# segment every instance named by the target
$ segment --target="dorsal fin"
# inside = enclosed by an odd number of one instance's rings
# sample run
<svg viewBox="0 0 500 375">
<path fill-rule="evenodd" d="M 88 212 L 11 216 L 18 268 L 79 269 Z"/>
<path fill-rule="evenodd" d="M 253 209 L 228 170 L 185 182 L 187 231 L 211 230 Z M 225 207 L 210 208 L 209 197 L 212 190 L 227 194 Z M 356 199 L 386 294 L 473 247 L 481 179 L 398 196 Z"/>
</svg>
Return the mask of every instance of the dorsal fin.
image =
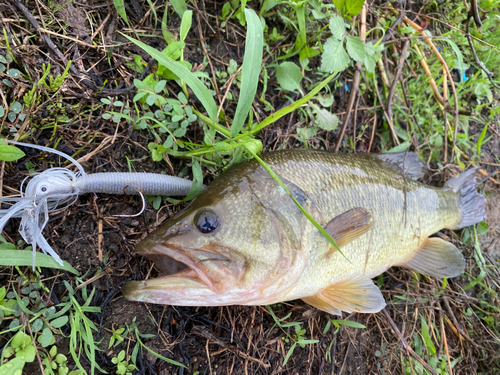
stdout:
<svg viewBox="0 0 500 375">
<path fill-rule="evenodd" d="M 384 166 L 393 170 L 400 174 L 404 175 L 411 179 L 416 180 L 423 176 L 424 172 L 425 172 L 424 165 L 420 160 L 417 153 L 409 152 L 399 152 L 401 153 L 396 153 L 378 154 L 374 156 L 381 160 Z"/>
<path fill-rule="evenodd" d="M 379 289 L 370 278 L 364 275 L 356 275 L 349 280 L 333 284 L 321 290 L 313 296 L 302 298 L 302 300 L 311 305 L 329 313 L 339 316 L 341 311 L 349 312 L 374 313 L 378 312 L 387 305 Z"/>
</svg>

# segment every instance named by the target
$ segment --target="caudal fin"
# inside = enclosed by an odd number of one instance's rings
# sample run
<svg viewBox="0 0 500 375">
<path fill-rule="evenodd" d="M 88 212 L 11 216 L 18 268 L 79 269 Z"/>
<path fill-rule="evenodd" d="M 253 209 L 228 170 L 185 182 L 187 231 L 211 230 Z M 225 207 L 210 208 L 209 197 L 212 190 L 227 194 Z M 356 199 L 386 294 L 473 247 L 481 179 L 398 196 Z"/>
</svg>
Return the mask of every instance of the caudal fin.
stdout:
<svg viewBox="0 0 500 375">
<path fill-rule="evenodd" d="M 486 200 L 484 196 L 480 194 L 476 191 L 476 180 L 473 174 L 478 168 L 476 167 L 460 174 L 459 176 L 452 178 L 445 183 L 445 186 L 459 193 L 459 203 L 458 203 L 461 216 L 460 223 L 454 228 L 449 229 L 457 229 L 472 225 L 482 221 L 485 217 L 486 212 L 485 211 Z"/>
</svg>

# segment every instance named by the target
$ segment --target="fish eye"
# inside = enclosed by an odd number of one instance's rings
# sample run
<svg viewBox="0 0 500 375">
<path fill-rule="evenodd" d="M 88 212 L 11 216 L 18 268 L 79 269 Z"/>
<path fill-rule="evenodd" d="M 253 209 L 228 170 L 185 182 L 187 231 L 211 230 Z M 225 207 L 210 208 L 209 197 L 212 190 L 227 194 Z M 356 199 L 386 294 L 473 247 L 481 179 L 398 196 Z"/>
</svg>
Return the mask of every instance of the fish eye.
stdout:
<svg viewBox="0 0 500 375">
<path fill-rule="evenodd" d="M 219 225 L 219 220 L 216 214 L 211 210 L 202 210 L 198 212 L 194 220 L 199 231 L 203 233 L 210 233 L 214 231 Z"/>
</svg>

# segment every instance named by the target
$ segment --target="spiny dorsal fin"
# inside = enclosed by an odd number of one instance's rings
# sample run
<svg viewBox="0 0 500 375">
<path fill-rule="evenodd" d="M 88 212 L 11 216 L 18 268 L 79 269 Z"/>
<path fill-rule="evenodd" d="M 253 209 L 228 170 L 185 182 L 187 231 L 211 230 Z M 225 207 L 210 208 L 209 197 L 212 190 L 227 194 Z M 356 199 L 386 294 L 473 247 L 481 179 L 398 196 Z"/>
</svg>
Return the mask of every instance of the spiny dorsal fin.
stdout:
<svg viewBox="0 0 500 375">
<path fill-rule="evenodd" d="M 335 217 L 326 225 L 325 230 L 335 241 L 339 248 L 345 246 L 367 232 L 373 225 L 374 221 L 370 213 L 360 208 L 355 207 Z M 335 251 L 333 246 L 329 254 Z"/>
<path fill-rule="evenodd" d="M 465 266 L 464 258 L 458 249 L 454 245 L 439 238 L 427 238 L 423 243 L 421 247 L 412 254 L 412 258 L 400 265 L 414 270 L 425 275 L 434 276 L 442 278 L 456 277 L 463 273 Z"/>
<path fill-rule="evenodd" d="M 349 280 L 330 285 L 317 293 L 313 296 L 302 298 L 305 302 L 317 308 L 335 315 L 340 315 L 340 311 L 348 312 L 375 313 L 380 311 L 386 304 L 384 299 L 378 287 L 374 284 L 370 278 L 364 275 L 357 275 Z"/>
<path fill-rule="evenodd" d="M 383 165 L 411 179 L 416 180 L 423 176 L 424 172 L 424 164 L 421 162 L 417 153 L 409 152 L 401 152 L 399 153 L 395 153 L 379 154 L 375 156 L 379 159 L 383 161 Z"/>
</svg>

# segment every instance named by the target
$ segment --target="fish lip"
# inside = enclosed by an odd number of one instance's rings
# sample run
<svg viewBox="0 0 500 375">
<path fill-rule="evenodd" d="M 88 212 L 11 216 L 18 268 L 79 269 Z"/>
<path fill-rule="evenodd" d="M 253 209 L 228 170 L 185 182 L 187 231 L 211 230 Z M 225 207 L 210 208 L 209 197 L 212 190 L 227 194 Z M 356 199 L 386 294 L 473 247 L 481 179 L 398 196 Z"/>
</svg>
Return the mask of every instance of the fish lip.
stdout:
<svg viewBox="0 0 500 375">
<path fill-rule="evenodd" d="M 181 272 L 174 276 L 172 275 L 160 277 L 142 281 L 132 281 L 125 283 L 122 287 L 122 295 L 127 299 L 131 301 L 156 303 L 157 304 L 165 304 L 165 301 L 170 301 L 169 294 L 178 290 L 186 289 L 192 292 L 196 290 L 201 292 L 205 291 L 210 293 L 210 289 L 203 281 L 199 279 L 195 272 L 190 269 Z"/>
<path fill-rule="evenodd" d="M 145 249 L 140 250 L 140 254 L 151 259 L 158 265 L 158 256 L 162 257 L 166 256 L 188 267 L 188 270 L 177 272 L 170 275 L 150 280 L 167 280 L 168 278 L 172 278 L 187 277 L 193 279 L 194 274 L 199 281 L 204 283 L 206 287 L 215 292 L 219 289 L 206 270 L 201 264 L 204 260 L 199 260 L 194 257 L 194 254 L 202 252 L 214 254 L 214 259 L 222 261 L 232 262 L 228 258 L 215 252 L 208 247 L 202 246 L 196 249 L 182 247 L 163 241 Z"/>
</svg>

